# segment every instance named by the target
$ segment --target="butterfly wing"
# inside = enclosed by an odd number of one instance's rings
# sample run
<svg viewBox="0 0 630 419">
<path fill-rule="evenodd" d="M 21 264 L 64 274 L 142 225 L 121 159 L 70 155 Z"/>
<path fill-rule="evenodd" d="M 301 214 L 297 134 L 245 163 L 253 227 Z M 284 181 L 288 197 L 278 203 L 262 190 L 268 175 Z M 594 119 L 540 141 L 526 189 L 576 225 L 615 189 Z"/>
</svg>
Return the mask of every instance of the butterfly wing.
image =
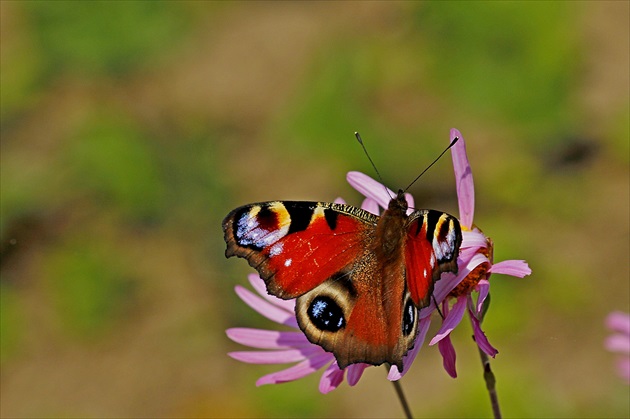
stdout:
<svg viewBox="0 0 630 419">
<path fill-rule="evenodd" d="M 363 210 L 346 205 L 314 202 L 274 201 L 247 205 L 233 210 L 223 221 L 225 240 L 227 244 L 226 257 L 235 256 L 246 258 L 250 265 L 256 269 L 265 282 L 269 293 L 283 299 L 295 298 L 313 289 L 328 279 L 348 268 L 360 255 L 364 250 L 364 242 L 369 241 L 378 217 Z"/>
<path fill-rule="evenodd" d="M 443 212 L 432 210 L 421 210 L 413 212 L 408 219 L 406 228 L 407 234 L 405 248 L 406 281 L 413 301 L 419 309 L 429 305 L 435 281 L 439 280 L 443 272 L 457 272 L 457 258 L 462 239 L 461 227 L 457 219 L 450 215 Z"/>
<path fill-rule="evenodd" d="M 418 323 L 416 309 L 404 280 L 404 264 L 381 264 L 369 243 L 363 254 L 353 264 L 297 299 L 296 306 L 296 313 L 299 325 L 311 342 L 319 345 L 334 354 L 340 368 L 345 368 L 348 364 L 365 363 L 376 365 L 387 363 L 397 366 L 400 372 L 403 368 L 403 357 L 414 344 Z"/>
<path fill-rule="evenodd" d="M 334 354 L 341 368 L 353 363 L 364 362 L 376 365 L 384 363 L 397 364 L 402 371 L 402 358 L 412 346 L 417 329 L 417 320 L 414 306 L 404 280 L 404 266 L 401 259 L 385 263 L 377 257 L 376 227 L 379 217 L 358 208 L 337 204 L 306 202 L 275 201 L 244 206 L 234 210 L 224 219 L 223 226 L 227 245 L 226 256 L 243 257 L 257 270 L 265 282 L 269 293 L 284 299 L 296 298 L 296 316 L 300 327 L 311 342 L 319 345 Z"/>
<path fill-rule="evenodd" d="M 313 202 L 274 201 L 243 206 L 232 211 L 223 222 L 228 257 L 233 256 L 243 257 L 257 270 L 265 282 L 269 293 L 284 299 L 296 298 L 296 316 L 300 327 L 310 341 L 333 353 L 340 367 L 360 362 L 377 365 L 388 363 L 403 368 L 402 358 L 413 346 L 417 330 L 416 307 L 423 307 L 429 304 L 434 282 L 444 271 L 457 271 L 456 259 L 461 239 L 459 224 L 452 216 L 436 211 L 416 211 L 408 219 L 398 203 L 393 210 L 387 210 L 381 218 L 360 209 L 344 205 Z"/>
</svg>

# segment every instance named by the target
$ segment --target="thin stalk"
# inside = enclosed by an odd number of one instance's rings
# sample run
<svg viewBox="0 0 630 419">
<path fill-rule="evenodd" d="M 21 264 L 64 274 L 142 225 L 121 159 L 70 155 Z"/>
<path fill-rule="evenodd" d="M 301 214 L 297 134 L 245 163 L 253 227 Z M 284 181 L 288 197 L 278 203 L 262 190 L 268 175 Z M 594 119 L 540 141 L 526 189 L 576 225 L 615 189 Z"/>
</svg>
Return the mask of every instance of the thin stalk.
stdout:
<svg viewBox="0 0 630 419">
<path fill-rule="evenodd" d="M 484 372 L 484 379 L 486 383 L 486 387 L 488 391 L 491 403 L 494 419 L 501 419 L 502 417 L 499 404 L 498 397 L 496 389 L 496 380 L 491 368 L 490 361 L 488 355 L 480 348 L 478 348 Z"/>
<path fill-rule="evenodd" d="M 394 386 L 395 390 L 407 419 L 412 419 L 413 417 L 408 403 L 405 396 L 401 385 L 399 381 L 399 380 L 395 381 L 391 381 Z M 387 370 L 389 371 L 389 367 L 386 365 Z"/>
</svg>

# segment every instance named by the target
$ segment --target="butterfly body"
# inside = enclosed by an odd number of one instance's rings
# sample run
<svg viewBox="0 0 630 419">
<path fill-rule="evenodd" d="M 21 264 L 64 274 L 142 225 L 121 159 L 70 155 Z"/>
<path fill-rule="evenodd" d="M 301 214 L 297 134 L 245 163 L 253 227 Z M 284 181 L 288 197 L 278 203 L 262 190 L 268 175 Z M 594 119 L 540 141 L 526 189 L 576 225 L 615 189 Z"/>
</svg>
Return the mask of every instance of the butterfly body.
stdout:
<svg viewBox="0 0 630 419">
<path fill-rule="evenodd" d="M 403 368 L 402 358 L 413 346 L 417 330 L 417 309 L 429 305 L 434 283 L 444 271 L 457 272 L 456 260 L 461 242 L 461 230 L 458 221 L 447 213 L 431 210 L 419 210 L 407 215 L 407 203 L 401 190 L 380 217 L 358 208 L 341 204 L 317 202 L 276 201 L 246 205 L 233 210 L 222 222 L 227 245 L 226 256 L 243 257 L 257 270 L 265 282 L 269 293 L 283 299 L 296 298 L 296 316 L 300 327 L 311 342 L 321 346 L 335 355 L 340 368 L 360 362 L 376 365 L 387 363 Z"/>
</svg>

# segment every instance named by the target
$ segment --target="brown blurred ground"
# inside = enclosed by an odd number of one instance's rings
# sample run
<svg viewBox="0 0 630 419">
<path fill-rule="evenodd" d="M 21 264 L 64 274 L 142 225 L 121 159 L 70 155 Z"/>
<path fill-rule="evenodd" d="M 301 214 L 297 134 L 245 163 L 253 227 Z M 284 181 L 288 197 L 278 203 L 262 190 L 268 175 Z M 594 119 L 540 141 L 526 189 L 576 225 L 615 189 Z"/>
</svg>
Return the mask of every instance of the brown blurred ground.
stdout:
<svg viewBox="0 0 630 419">
<path fill-rule="evenodd" d="M 2 212 L 2 290 L 14 310 L 3 312 L 4 320 L 20 325 L 1 337 L 14 343 L 2 347 L 1 417 L 67 416 L 72 417 L 229 417 L 306 415 L 311 416 L 387 417 L 401 414 L 382 370 L 370 370 L 355 389 L 344 386 L 327 396 L 316 393 L 318 376 L 283 386 L 254 388 L 255 379 L 273 368 L 241 365 L 224 354 L 237 348 L 222 334 L 225 327 L 269 324 L 250 318 L 246 308 L 232 295 L 231 286 L 245 283 L 246 267 L 224 262 L 219 220 L 235 205 L 267 199 L 329 199 L 351 192 L 342 182 L 345 171 L 369 167 L 354 144 L 348 147 L 356 158 L 349 165 L 343 152 L 288 137 L 274 138 L 274 126 L 300 104 L 300 93 L 309 87 L 331 45 L 373 42 L 386 52 L 404 32 L 410 4 L 393 2 L 353 3 L 187 3 L 193 26 L 176 47 L 124 74 L 55 70 L 2 121 L 2 188 L 32 194 Z M 504 245 L 503 258 L 528 258 L 536 275 L 521 282 L 497 277 L 496 320 L 488 320 L 487 333 L 500 352 L 495 364 L 506 412 L 536 418 L 540 412 L 554 416 L 627 416 L 627 390 L 614 377 L 613 358 L 602 349 L 604 314 L 613 309 L 629 311 L 628 266 L 628 157 L 618 154 L 627 148 L 606 142 L 614 120 L 628 110 L 628 4 L 624 2 L 585 2 L 578 21 L 584 62 L 574 91 L 576 107 L 589 119 L 579 125 L 589 145 L 577 166 L 559 164 L 572 149 L 544 145 L 527 155 L 518 140 L 509 140 L 510 126 L 456 106 L 458 114 L 450 115 L 450 101 L 437 93 L 396 84 L 396 69 L 379 93 L 362 99 L 381 120 L 404 131 L 439 120 L 441 136 L 430 147 L 437 150 L 447 142 L 449 124 L 461 129 L 467 140 L 479 191 L 478 221 L 494 226 L 496 246 Z M 146 200 L 165 202 L 156 208 L 138 203 L 108 206 L 109 195 L 91 195 L 91 185 L 67 183 L 82 173 L 68 156 L 85 151 L 73 146 L 87 121 L 104 117 L 141 126 L 149 148 L 156 156 L 183 155 L 178 165 L 158 156 L 159 184 Z M 476 354 L 464 330 L 457 339 L 459 380 L 447 378 L 434 347 L 424 351 L 404 383 L 417 416 L 475 415 L 487 411 Z M 63 299 L 53 281 L 85 247 L 121 280 L 122 297 L 93 335 L 90 324 L 67 327 Z M 28 12 L 19 2 L 1 2 L 2 71 L 21 62 L 36 45 Z M 415 139 L 370 137 L 380 163 L 395 168 L 398 154 L 386 151 L 404 149 Z M 438 192 L 425 183 L 428 200 L 455 208 L 453 193 L 434 178 Z M 523 181 L 511 190 L 501 173 L 549 158 L 549 173 L 538 167 L 509 175 Z M 423 168 L 428 157 L 394 175 L 403 182 Z M 190 193 L 178 192 L 186 185 L 167 181 L 179 177 L 199 183 Z M 185 178 L 180 173 L 188 167 L 207 166 Z M 354 125 L 341 134 L 351 143 Z M 506 305 L 515 311 L 502 318 Z M 532 173 L 535 185 L 524 181 Z"/>
</svg>

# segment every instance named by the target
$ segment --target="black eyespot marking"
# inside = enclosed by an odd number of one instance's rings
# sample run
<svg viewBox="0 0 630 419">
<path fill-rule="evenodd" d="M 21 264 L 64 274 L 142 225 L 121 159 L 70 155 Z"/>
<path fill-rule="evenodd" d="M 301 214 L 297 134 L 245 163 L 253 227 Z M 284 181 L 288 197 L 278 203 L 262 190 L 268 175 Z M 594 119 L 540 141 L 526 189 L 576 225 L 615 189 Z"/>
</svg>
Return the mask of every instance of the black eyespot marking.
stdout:
<svg viewBox="0 0 630 419">
<path fill-rule="evenodd" d="M 310 224 L 314 208 L 310 206 L 305 206 L 301 203 L 297 203 L 285 202 L 285 207 L 289 214 L 291 222 L 289 227 L 288 234 L 289 234 L 305 230 L 308 226 Z"/>
<path fill-rule="evenodd" d="M 409 336 L 413 331 L 415 323 L 416 311 L 415 307 L 411 299 L 408 298 L 404 307 L 403 311 L 402 328 L 402 332 L 404 336 Z"/>
<path fill-rule="evenodd" d="M 345 320 L 342 309 L 332 298 L 325 296 L 317 296 L 310 304 L 307 311 L 308 315 L 314 326 L 323 331 L 336 332 L 345 326 Z"/>
<path fill-rule="evenodd" d="M 331 230 L 335 230 L 337 225 L 337 221 L 338 213 L 328 208 L 327 207 L 324 211 L 324 216 L 327 223 Z"/>
</svg>

